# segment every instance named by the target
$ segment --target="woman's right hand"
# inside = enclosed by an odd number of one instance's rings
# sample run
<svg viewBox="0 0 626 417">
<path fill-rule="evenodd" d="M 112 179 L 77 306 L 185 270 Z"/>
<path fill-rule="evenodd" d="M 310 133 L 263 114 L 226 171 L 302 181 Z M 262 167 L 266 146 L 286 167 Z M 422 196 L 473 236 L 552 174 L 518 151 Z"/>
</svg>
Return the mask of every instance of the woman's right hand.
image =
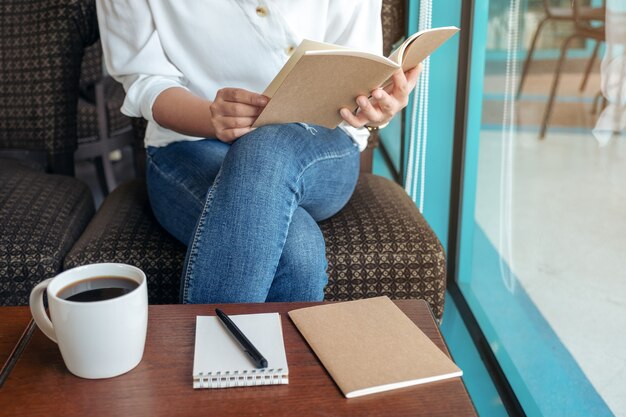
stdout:
<svg viewBox="0 0 626 417">
<path fill-rule="evenodd" d="M 223 88 L 218 91 L 214 101 L 210 104 L 211 117 L 211 121 L 214 131 L 215 137 L 223 142 L 230 143 L 253 130 L 252 125 L 268 102 L 268 98 L 260 94 L 254 93 L 244 89 L 234 88 Z"/>
</svg>

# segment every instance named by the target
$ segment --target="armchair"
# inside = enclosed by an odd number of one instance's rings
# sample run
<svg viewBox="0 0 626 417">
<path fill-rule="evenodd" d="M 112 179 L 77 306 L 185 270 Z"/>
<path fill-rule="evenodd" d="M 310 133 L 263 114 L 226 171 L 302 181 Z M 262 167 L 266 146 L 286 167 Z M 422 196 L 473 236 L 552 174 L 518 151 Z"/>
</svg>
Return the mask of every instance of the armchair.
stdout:
<svg viewBox="0 0 626 417">
<path fill-rule="evenodd" d="M 30 290 L 37 282 L 61 272 L 63 259 L 94 213 L 93 199 L 86 185 L 68 175 L 73 175 L 73 153 L 76 148 L 76 135 L 75 118 L 81 60 L 84 48 L 97 39 L 97 23 L 95 17 L 95 4 L 81 0 L 38 0 L 26 2 L 19 0 L 8 0 L 0 2 L 0 135 L 0 305 L 14 305 L 27 304 Z"/>
<path fill-rule="evenodd" d="M 329 281 L 325 296 L 326 300 L 347 300 L 386 294 L 392 298 L 422 298 L 428 301 L 436 318 L 442 318 L 445 284 L 445 257 L 442 247 L 434 233 L 401 187 L 386 179 L 367 173 L 362 173 L 352 198 L 338 214 L 320 224 L 326 241 Z M 90 224 L 65 259 L 65 269 L 88 263 L 105 261 L 130 263 L 143 269 L 148 277 L 149 299 L 151 303 L 176 303 L 179 299 L 180 279 L 186 248 L 159 226 L 150 209 L 144 180 L 136 179 L 120 186 L 108 196 Z M 404 28 L 403 13 L 405 2 L 400 0 L 384 1 L 382 18 L 384 24 L 387 49 L 392 44 L 399 28 Z"/>
</svg>

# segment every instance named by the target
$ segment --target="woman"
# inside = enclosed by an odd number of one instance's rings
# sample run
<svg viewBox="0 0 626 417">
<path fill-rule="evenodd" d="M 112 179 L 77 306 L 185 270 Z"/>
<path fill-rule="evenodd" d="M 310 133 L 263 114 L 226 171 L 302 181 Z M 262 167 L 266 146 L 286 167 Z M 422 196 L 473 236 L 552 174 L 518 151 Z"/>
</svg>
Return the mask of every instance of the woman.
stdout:
<svg viewBox="0 0 626 417">
<path fill-rule="evenodd" d="M 369 128 L 384 125 L 406 104 L 408 94 L 415 85 L 419 70 L 394 74 L 392 87 L 374 91 L 371 98 L 357 97 L 359 111 L 354 115 L 347 109 L 340 110 L 344 121 L 337 130 L 301 124 L 270 125 L 253 130 L 251 126 L 269 100 L 260 94 L 287 60 L 291 51 L 305 38 L 380 53 L 382 48 L 381 0 L 231 0 L 172 1 L 168 0 L 98 0 L 98 15 L 105 60 L 109 73 L 124 85 L 127 94 L 121 112 L 132 117 L 143 117 L 149 121 L 145 139 L 148 157 L 147 180 L 151 205 L 160 225 L 188 246 L 181 286 L 181 301 L 187 303 L 290 301 L 321 301 L 327 280 L 324 239 L 316 223 L 335 214 L 345 205 L 354 189 L 358 175 L 359 151 L 365 148 Z"/>
</svg>

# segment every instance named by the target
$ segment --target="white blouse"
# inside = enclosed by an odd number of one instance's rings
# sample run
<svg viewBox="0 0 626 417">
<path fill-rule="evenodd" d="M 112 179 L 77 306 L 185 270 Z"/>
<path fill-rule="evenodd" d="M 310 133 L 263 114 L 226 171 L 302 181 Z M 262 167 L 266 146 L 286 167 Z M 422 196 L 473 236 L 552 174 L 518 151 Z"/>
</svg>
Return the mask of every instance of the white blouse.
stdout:
<svg viewBox="0 0 626 417">
<path fill-rule="evenodd" d="M 124 85 L 126 96 L 121 112 L 132 117 L 143 117 L 149 121 L 145 141 L 146 146 L 163 146 L 176 141 L 202 139 L 197 137 L 186 136 L 159 126 L 153 119 L 152 105 L 161 92 L 172 87 L 182 87 L 203 98 L 213 101 L 219 88 L 234 87 L 262 93 L 287 60 L 291 52 L 304 38 L 337 44 L 382 54 L 381 0 L 97 0 L 97 8 L 106 69 L 113 77 Z M 343 122 L 341 127 L 353 138 L 361 150 L 365 148 L 368 134 L 366 129 L 355 129 Z"/>
</svg>

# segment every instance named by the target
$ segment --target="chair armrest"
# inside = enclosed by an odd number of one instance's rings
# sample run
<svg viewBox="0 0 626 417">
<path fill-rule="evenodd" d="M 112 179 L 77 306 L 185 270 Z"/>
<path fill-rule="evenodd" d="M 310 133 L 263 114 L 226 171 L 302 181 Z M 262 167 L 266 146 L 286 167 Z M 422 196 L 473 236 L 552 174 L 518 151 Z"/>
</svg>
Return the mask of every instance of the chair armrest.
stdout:
<svg viewBox="0 0 626 417">
<path fill-rule="evenodd" d="M 320 223 L 321 229 L 325 236 L 329 279 L 325 299 L 340 301 L 386 295 L 393 299 L 417 298 L 427 300 L 434 314 L 439 320 L 443 313 L 446 273 L 445 253 L 440 242 L 413 202 L 400 186 L 382 177 L 369 174 L 362 174 L 350 202 L 336 215 Z"/>
<path fill-rule="evenodd" d="M 0 159 L 0 305 L 28 305 L 30 291 L 38 282 L 56 275 L 61 271 L 63 259 L 83 231 L 94 214 L 94 205 L 91 193 L 87 185 L 73 178 L 62 175 L 52 175 L 44 173 L 42 168 L 28 162 L 9 159 Z"/>
<path fill-rule="evenodd" d="M 158 224 L 150 208 L 145 181 L 136 179 L 122 184 L 109 194 L 86 229 L 65 258 L 63 267 L 67 269 L 91 263 L 110 262 L 126 263 L 142 269 L 148 278 L 148 296 L 151 304 L 164 304 L 177 303 L 179 299 L 180 277 L 186 250 L 185 246 L 170 235 Z"/>
</svg>

